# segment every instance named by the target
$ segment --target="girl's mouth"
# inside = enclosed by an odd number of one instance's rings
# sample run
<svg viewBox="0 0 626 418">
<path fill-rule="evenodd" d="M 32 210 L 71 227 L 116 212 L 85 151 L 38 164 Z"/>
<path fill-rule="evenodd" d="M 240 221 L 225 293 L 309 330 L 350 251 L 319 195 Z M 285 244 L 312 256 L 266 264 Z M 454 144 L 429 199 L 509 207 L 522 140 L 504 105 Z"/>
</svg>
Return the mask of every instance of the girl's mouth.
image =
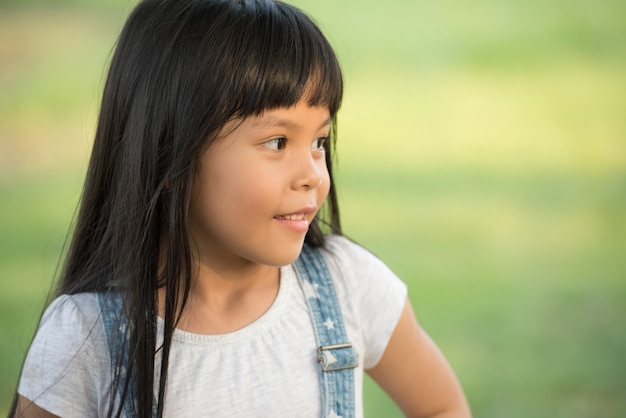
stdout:
<svg viewBox="0 0 626 418">
<path fill-rule="evenodd" d="M 301 234 L 307 232 L 309 227 L 309 221 L 306 217 L 305 218 L 306 214 L 302 212 L 298 213 L 273 216 L 275 220 L 280 224 L 286 227 L 290 230 L 297 233 Z"/>
<path fill-rule="evenodd" d="M 274 218 L 280 220 L 290 220 L 294 221 L 303 220 L 305 219 L 305 214 L 303 213 L 298 214 L 279 215 L 274 217 Z"/>
</svg>

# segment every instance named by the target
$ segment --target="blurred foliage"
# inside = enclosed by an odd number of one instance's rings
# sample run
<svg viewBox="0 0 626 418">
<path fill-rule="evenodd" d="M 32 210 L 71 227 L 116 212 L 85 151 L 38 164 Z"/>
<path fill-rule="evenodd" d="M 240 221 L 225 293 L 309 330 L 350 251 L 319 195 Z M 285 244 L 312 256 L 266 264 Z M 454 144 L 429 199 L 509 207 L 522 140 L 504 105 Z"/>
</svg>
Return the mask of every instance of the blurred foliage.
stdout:
<svg viewBox="0 0 626 418">
<path fill-rule="evenodd" d="M 621 332 L 626 316 L 626 56 L 626 3 L 620 0 L 474 1 L 448 0 L 364 2 L 353 0 L 302 0 L 294 2 L 316 19 L 337 50 L 344 69 L 347 90 L 340 117 L 338 186 L 346 232 L 383 258 L 409 284 L 410 296 L 421 322 L 445 352 L 462 381 L 476 417 L 620 417 L 626 409 L 626 334 Z M 76 204 L 88 155 L 106 61 L 133 0 L 3 0 L 0 4 L 0 338 L 0 412 L 6 410 L 24 354 L 49 287 Z M 400 416 L 395 406 L 369 381 L 365 393 L 367 417 Z"/>
</svg>

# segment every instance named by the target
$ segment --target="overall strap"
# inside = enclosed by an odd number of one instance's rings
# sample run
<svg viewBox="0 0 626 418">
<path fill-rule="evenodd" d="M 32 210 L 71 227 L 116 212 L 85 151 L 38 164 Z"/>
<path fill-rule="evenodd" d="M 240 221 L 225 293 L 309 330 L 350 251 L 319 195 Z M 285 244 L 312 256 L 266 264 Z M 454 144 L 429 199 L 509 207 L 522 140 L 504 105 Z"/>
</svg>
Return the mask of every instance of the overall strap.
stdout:
<svg viewBox="0 0 626 418">
<path fill-rule="evenodd" d="M 135 418 L 135 412 L 133 406 L 134 399 L 133 395 L 134 389 L 134 376 L 131 376 L 130 386 L 124 399 L 122 399 L 123 387 L 126 378 L 128 359 L 128 348 L 124 343 L 124 336 L 127 324 L 122 312 L 122 299 L 120 294 L 116 292 L 98 292 L 97 297 L 100 307 L 102 322 L 104 326 L 107 343 L 111 360 L 111 373 L 114 378 L 116 369 L 119 365 L 118 386 L 118 393 L 120 400 L 123 404 L 124 414 L 126 418 Z"/>
<path fill-rule="evenodd" d="M 318 369 L 322 399 L 322 417 L 327 418 L 353 418 L 355 413 L 354 374 L 354 369 L 358 364 L 358 355 L 348 340 L 338 299 L 330 272 L 320 250 L 305 244 L 301 254 L 294 264 L 308 305 L 318 346 L 317 353 L 317 360 L 320 365 Z"/>
</svg>

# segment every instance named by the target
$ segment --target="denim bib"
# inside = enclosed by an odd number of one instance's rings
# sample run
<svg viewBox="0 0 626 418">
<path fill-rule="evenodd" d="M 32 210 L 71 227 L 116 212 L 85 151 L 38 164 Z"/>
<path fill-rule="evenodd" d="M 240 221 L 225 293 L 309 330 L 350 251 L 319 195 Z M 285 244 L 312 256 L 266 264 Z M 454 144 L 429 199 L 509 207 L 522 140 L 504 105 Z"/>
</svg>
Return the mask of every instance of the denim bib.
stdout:
<svg viewBox="0 0 626 418">
<path fill-rule="evenodd" d="M 320 249 L 304 244 L 300 257 L 294 262 L 299 282 L 306 299 L 317 343 L 317 356 L 319 381 L 320 385 L 322 418 L 353 418 L 355 413 L 354 369 L 358 364 L 358 357 L 347 336 L 339 303 L 331 275 Z M 115 375 L 115 367 L 121 363 L 119 377 L 123 383 L 127 373 L 128 349 L 124 345 L 124 338 L 126 323 L 121 317 L 122 303 L 120 293 L 97 293 L 109 351 L 111 357 L 112 375 Z M 136 417 L 133 402 L 134 376 L 131 376 L 131 382 L 123 403 L 124 414 L 128 418 Z M 156 404 L 153 403 L 153 416 L 156 416 Z M 120 397 L 124 388 L 120 384 L 119 391 Z"/>
<path fill-rule="evenodd" d="M 300 257 L 296 260 L 295 265 L 300 283 L 306 298 L 316 337 L 318 347 L 317 352 L 318 356 L 320 385 L 322 401 L 322 417 L 329 418 L 353 418 L 355 413 L 354 386 L 354 369 L 358 364 L 357 354 L 347 336 L 339 303 L 331 275 L 322 254 L 319 249 L 305 244 Z"/>
</svg>

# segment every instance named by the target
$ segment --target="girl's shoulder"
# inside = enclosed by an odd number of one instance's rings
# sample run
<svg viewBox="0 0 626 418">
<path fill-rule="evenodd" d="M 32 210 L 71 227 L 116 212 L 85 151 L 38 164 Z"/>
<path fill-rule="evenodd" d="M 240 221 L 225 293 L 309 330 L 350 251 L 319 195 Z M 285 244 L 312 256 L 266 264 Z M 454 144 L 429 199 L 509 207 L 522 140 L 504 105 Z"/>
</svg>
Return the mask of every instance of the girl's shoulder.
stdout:
<svg viewBox="0 0 626 418">
<path fill-rule="evenodd" d="M 57 415 L 64 416 L 76 413 L 83 416 L 97 416 L 96 411 L 89 410 L 90 405 L 98 405 L 91 402 L 104 392 L 102 386 L 107 379 L 110 363 L 100 320 L 100 311 L 97 298 L 95 293 L 82 293 L 74 295 L 62 295 L 53 300 L 43 315 L 24 364 L 18 391 L 22 396 L 32 400 L 36 399 L 39 406 Z M 72 399 L 91 400 L 80 404 L 72 403 Z"/>
<path fill-rule="evenodd" d="M 56 357 L 61 353 L 76 353 L 80 350 L 90 348 L 94 341 L 100 340 L 103 335 L 100 323 L 100 309 L 96 293 L 81 293 L 72 295 L 65 294 L 54 299 L 44 312 L 32 343 L 31 350 L 40 350 L 43 357 Z"/>
<path fill-rule="evenodd" d="M 362 246 L 342 235 L 326 235 L 324 245 L 322 246 L 322 250 L 327 258 L 343 260 L 346 264 L 358 264 L 363 261 L 372 261 L 376 260 L 382 263 L 375 255 Z"/>
<path fill-rule="evenodd" d="M 327 235 L 323 248 L 321 249 L 332 273 L 338 273 L 343 276 L 364 278 L 362 277 L 368 277 L 376 281 L 389 281 L 394 282 L 400 285 L 400 280 L 395 274 L 381 259 L 364 247 L 343 236 L 333 235 Z"/>
<path fill-rule="evenodd" d="M 71 295 L 65 294 L 59 296 L 52 301 L 45 311 L 40 322 L 39 330 L 46 327 L 69 326 L 75 327 L 78 325 L 92 324 L 99 319 L 100 311 L 96 293 L 80 293 Z"/>
</svg>

